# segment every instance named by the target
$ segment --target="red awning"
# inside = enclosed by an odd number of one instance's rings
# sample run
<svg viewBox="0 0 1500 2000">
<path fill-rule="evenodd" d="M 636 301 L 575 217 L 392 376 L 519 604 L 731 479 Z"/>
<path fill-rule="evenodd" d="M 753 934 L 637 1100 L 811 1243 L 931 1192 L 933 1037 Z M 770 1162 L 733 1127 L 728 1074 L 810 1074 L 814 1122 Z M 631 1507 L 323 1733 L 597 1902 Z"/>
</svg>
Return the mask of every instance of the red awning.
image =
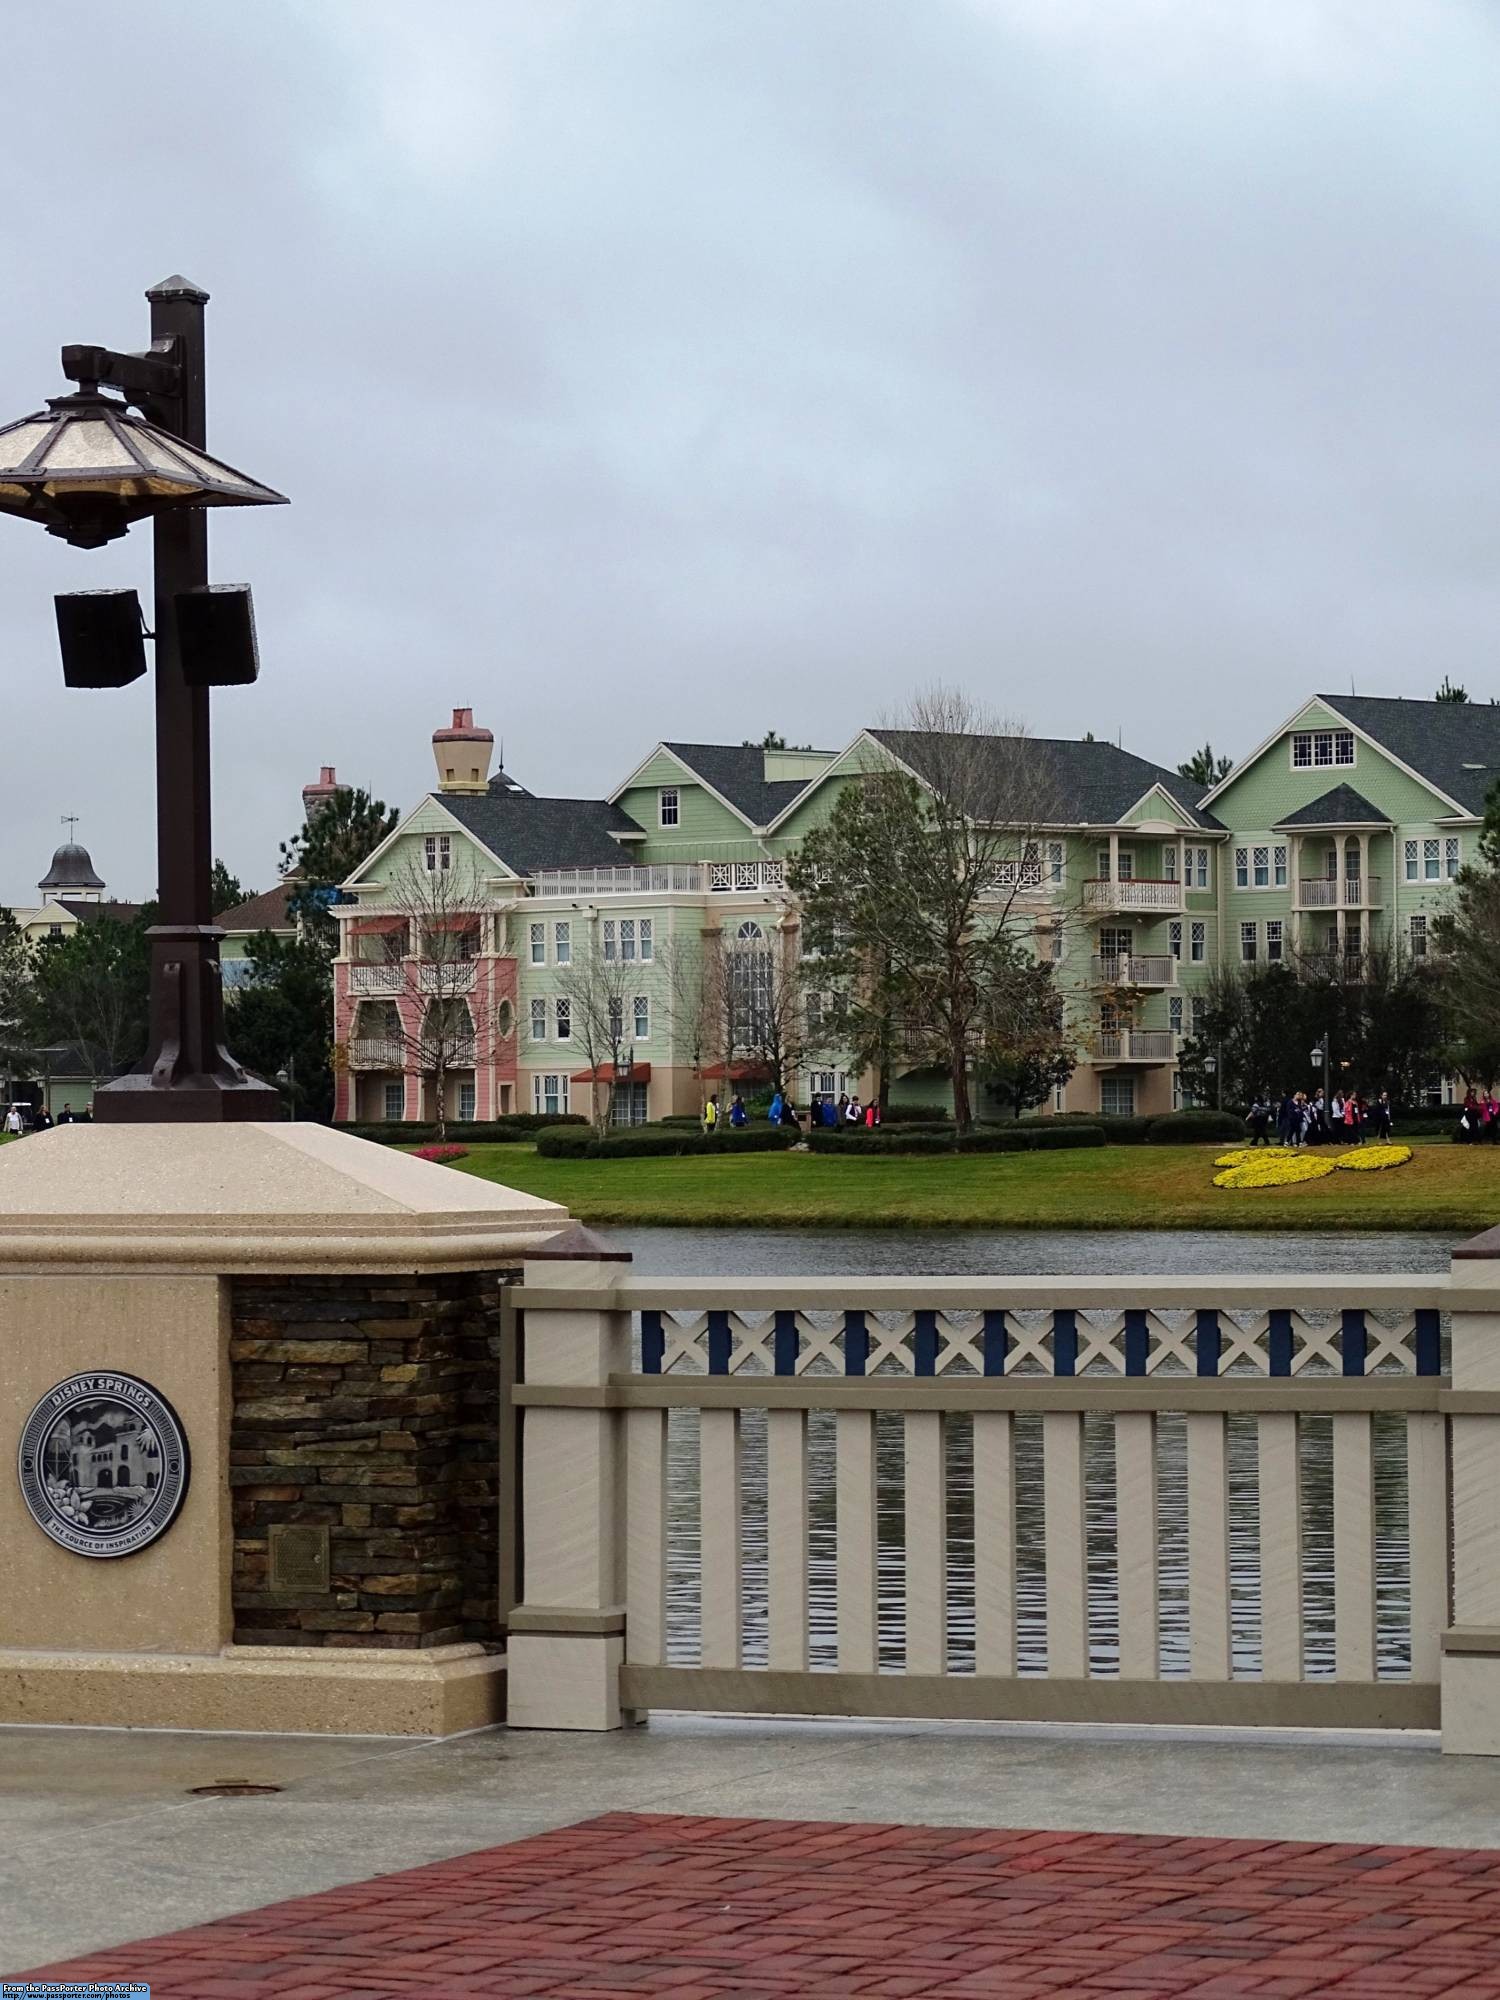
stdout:
<svg viewBox="0 0 1500 2000">
<path fill-rule="evenodd" d="M 701 1070 L 702 1079 L 711 1081 L 756 1082 L 769 1080 L 773 1072 L 768 1065 L 755 1063 L 724 1064 L 719 1063 L 706 1066 Z"/>
<path fill-rule="evenodd" d="M 355 935 L 373 935 L 406 930 L 409 919 L 398 915 L 385 915 L 383 916 L 370 916 L 354 920 L 351 925 L 351 929 Z"/>
<path fill-rule="evenodd" d="M 597 1066 L 597 1071 L 582 1070 L 571 1075 L 569 1082 L 585 1084 L 595 1081 L 613 1084 L 616 1080 L 613 1064 L 604 1063 Z M 622 1081 L 649 1083 L 651 1076 L 651 1063 L 646 1062 L 635 1064 Z"/>
</svg>

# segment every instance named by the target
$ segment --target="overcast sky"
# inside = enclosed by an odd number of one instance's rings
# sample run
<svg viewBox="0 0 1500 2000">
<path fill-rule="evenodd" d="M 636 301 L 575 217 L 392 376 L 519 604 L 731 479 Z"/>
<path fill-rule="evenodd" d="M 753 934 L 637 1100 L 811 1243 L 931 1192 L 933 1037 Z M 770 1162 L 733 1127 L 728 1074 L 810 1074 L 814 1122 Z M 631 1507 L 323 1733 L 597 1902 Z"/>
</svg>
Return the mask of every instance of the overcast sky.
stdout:
<svg viewBox="0 0 1500 2000">
<path fill-rule="evenodd" d="M 1427 696 L 1444 673 L 1500 694 L 1500 117 L 1500 15 L 1487 0 L 1000 0 L 194 0 L 8 0 L 1 228 L 8 308 L 0 319 L 0 418 L 20 417 L 60 390 L 60 343 L 146 344 L 144 287 L 178 269 L 210 290 L 210 447 L 293 498 L 293 507 L 213 517 L 214 580 L 254 584 L 263 679 L 216 697 L 216 846 L 251 888 L 264 888 L 320 762 L 406 806 L 431 782 L 430 730 L 469 703 L 532 790 L 584 795 L 611 788 L 660 736 L 738 741 L 768 729 L 835 747 L 923 682 L 946 677 L 1047 735 L 1106 734 L 1169 764 L 1203 741 L 1243 753 L 1313 688 Z M 149 533 L 88 553 L 0 519 L 0 899 L 30 901 L 68 811 L 116 894 L 153 890 L 149 680 L 121 693 L 64 692 L 51 614 L 54 591 L 149 581 Z"/>
</svg>

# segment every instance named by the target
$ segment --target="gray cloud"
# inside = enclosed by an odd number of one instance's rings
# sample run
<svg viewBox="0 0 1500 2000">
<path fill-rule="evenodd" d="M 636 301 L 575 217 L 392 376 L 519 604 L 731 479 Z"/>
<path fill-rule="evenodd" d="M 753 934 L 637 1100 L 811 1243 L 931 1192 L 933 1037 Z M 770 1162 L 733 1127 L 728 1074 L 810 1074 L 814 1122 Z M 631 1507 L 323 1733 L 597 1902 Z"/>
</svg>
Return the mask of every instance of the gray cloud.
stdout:
<svg viewBox="0 0 1500 2000">
<path fill-rule="evenodd" d="M 294 497 L 294 508 L 214 520 L 215 576 L 255 584 L 264 663 L 261 686 L 216 697 L 218 847 L 251 885 L 265 886 L 303 781 L 323 760 L 403 804 L 427 784 L 427 734 L 452 702 L 471 702 L 536 788 L 603 788 L 661 734 L 737 739 L 773 726 L 829 744 L 939 674 L 1051 734 L 1105 733 L 1173 762 L 1203 738 L 1246 749 L 1309 687 L 1427 695 L 1444 672 L 1495 693 L 1496 578 L 1500 27 L 1476 0 L 1378 10 L 1346 0 L 684 0 L 445 0 L 433 5 L 142 0 L 124 16 L 80 0 L 16 0 L 7 13 L 10 130 L 0 215 L 11 308 L 0 325 L 0 415 L 18 416 L 55 392 L 61 341 L 143 342 L 145 284 L 179 267 L 210 288 L 212 446 Z M 25 901 L 69 810 L 116 891 L 153 886 L 149 692 L 65 694 L 56 660 L 51 593 L 147 578 L 148 537 L 87 555 L 0 520 L 0 658 L 6 727 L 0 812 L 0 897 Z"/>
</svg>

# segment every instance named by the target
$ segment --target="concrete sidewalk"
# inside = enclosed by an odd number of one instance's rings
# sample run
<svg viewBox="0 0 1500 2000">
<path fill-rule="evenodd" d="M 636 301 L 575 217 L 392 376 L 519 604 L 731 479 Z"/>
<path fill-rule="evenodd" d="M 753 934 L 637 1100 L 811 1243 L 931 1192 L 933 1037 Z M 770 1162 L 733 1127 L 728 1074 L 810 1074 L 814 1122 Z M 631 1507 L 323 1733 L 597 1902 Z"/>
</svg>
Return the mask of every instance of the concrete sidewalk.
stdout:
<svg viewBox="0 0 1500 2000">
<path fill-rule="evenodd" d="M 648 1728 L 600 1736 L 493 1731 L 445 1742 L 27 1729 L 0 1730 L 0 1970 L 7 1972 L 565 1826 L 608 1811 L 1370 1843 L 1500 1848 L 1500 1760 L 1440 1757 L 1434 1737 L 1059 1729 L 1046 1726 L 749 1721 L 657 1716 Z M 195 1798 L 194 1787 L 235 1780 L 281 1786 L 274 1796 Z"/>
</svg>

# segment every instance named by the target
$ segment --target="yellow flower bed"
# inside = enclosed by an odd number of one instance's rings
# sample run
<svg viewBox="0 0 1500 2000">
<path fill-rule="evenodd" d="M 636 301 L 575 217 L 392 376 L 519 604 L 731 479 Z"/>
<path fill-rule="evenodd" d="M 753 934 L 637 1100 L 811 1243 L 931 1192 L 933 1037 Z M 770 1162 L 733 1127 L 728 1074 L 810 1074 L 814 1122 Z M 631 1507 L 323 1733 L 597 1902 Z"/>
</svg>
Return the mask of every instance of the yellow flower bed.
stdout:
<svg viewBox="0 0 1500 2000">
<path fill-rule="evenodd" d="M 1278 1144 L 1258 1147 L 1248 1146 L 1232 1149 L 1217 1157 L 1213 1165 L 1219 1168 L 1239 1166 L 1253 1160 L 1293 1157 L 1293 1149 Z"/>
<path fill-rule="evenodd" d="M 1270 1158 L 1263 1148 L 1258 1154 L 1242 1163 L 1228 1167 L 1214 1175 L 1213 1184 L 1220 1188 L 1247 1189 L 1285 1186 L 1324 1177 L 1334 1171 L 1334 1160 L 1302 1152 L 1290 1152 Z"/>
<path fill-rule="evenodd" d="M 1401 1166 L 1412 1160 L 1412 1148 L 1398 1144 L 1366 1145 L 1365 1146 L 1339 1155 L 1333 1164 L 1339 1169 L 1354 1171 L 1372 1171 Z"/>
</svg>

